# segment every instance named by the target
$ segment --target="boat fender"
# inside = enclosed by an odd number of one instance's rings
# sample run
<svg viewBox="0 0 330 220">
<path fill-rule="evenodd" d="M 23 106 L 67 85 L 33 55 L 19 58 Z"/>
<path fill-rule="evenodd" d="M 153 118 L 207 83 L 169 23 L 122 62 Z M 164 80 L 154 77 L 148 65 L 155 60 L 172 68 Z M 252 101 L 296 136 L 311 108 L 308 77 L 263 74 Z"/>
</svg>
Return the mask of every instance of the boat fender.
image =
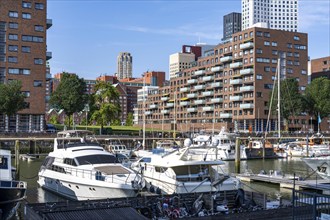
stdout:
<svg viewBox="0 0 330 220">
<path fill-rule="evenodd" d="M 19 183 L 19 188 L 24 188 L 24 183 L 22 182 Z"/>
</svg>

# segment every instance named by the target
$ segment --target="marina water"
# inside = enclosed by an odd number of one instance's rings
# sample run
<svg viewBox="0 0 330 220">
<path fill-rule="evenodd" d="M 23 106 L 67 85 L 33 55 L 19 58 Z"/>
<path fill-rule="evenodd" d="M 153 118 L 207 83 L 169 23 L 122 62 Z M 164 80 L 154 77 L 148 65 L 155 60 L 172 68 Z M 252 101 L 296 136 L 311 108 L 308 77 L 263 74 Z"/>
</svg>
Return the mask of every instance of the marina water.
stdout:
<svg viewBox="0 0 330 220">
<path fill-rule="evenodd" d="M 294 173 L 298 176 L 304 178 L 310 175 L 309 179 L 316 179 L 320 178 L 313 174 L 313 171 L 299 158 L 289 158 L 285 159 L 265 159 L 247 160 L 241 161 L 241 173 L 250 172 L 257 174 L 264 169 L 267 173 L 271 170 L 278 170 L 284 173 L 293 175 Z M 58 202 L 67 200 L 66 199 L 44 190 L 39 187 L 37 181 L 38 177 L 37 175 L 44 158 L 38 158 L 37 160 L 29 162 L 30 161 L 20 161 L 20 180 L 28 182 L 28 186 L 26 202 L 31 203 Z M 250 183 L 242 182 L 244 190 L 253 191 L 264 193 L 271 198 L 276 198 L 277 195 L 281 195 L 281 197 L 289 200 L 293 192 L 289 189 L 283 189 L 276 185 L 258 182 L 252 182 Z M 235 172 L 235 161 L 225 161 L 225 165 L 220 167 L 228 174 Z M 13 219 L 23 219 L 23 213 L 19 212 L 17 216 Z M 21 206 L 21 211 L 24 206 L 24 202 Z"/>
</svg>

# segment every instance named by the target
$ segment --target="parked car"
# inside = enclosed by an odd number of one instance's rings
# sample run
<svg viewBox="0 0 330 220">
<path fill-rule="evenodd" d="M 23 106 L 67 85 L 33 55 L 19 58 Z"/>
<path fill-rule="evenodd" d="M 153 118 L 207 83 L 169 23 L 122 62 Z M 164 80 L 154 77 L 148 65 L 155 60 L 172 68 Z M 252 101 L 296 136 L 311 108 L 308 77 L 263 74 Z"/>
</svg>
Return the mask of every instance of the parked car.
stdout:
<svg viewBox="0 0 330 220">
<path fill-rule="evenodd" d="M 46 132 L 49 133 L 56 133 L 57 131 L 56 127 L 54 126 L 56 125 L 50 124 L 46 124 Z"/>
</svg>

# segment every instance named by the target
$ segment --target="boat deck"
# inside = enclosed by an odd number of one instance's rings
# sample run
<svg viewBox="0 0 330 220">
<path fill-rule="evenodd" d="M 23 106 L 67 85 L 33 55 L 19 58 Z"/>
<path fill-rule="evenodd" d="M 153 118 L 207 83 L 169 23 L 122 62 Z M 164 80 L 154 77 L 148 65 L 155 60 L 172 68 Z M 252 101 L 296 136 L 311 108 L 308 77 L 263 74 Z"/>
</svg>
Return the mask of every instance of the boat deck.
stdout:
<svg viewBox="0 0 330 220">
<path fill-rule="evenodd" d="M 120 166 L 100 166 L 95 168 L 97 169 L 97 170 L 108 175 L 119 174 L 130 174 L 130 172 L 126 169 Z"/>
</svg>

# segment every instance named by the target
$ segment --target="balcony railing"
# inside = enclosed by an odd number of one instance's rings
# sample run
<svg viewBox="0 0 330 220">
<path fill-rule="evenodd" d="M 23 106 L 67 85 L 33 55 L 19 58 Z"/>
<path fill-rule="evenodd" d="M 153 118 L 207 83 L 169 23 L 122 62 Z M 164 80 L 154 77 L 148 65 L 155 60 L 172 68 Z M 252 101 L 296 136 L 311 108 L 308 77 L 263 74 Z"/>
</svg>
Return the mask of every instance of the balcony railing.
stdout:
<svg viewBox="0 0 330 220">
<path fill-rule="evenodd" d="M 145 115 L 151 115 L 152 114 L 151 111 L 145 111 Z"/>
<path fill-rule="evenodd" d="M 220 113 L 220 118 L 224 119 L 228 118 L 232 118 L 232 113 Z"/>
<path fill-rule="evenodd" d="M 202 96 L 206 97 L 207 96 L 213 96 L 214 92 L 212 91 L 205 91 L 207 92 L 202 92 Z"/>
<path fill-rule="evenodd" d="M 230 101 L 242 101 L 243 99 L 243 97 L 241 96 L 231 96 L 230 99 Z"/>
<path fill-rule="evenodd" d="M 171 112 L 168 110 L 161 110 L 161 113 L 164 114 L 169 114 Z"/>
<path fill-rule="evenodd" d="M 211 87 L 214 88 L 222 87 L 224 85 L 220 82 L 215 82 L 211 84 Z"/>
<path fill-rule="evenodd" d="M 168 101 L 169 99 L 169 97 L 161 97 L 161 101 Z"/>
<path fill-rule="evenodd" d="M 218 72 L 223 71 L 223 67 L 221 66 L 214 66 L 216 67 L 212 67 L 211 70 L 213 72 Z"/>
<path fill-rule="evenodd" d="M 240 86 L 240 91 L 243 92 L 255 91 L 254 90 L 254 86 L 242 86 L 241 88 Z"/>
<path fill-rule="evenodd" d="M 182 101 L 184 102 L 180 102 L 180 106 L 186 106 L 190 105 L 190 102 L 188 101 Z"/>
<path fill-rule="evenodd" d="M 243 66 L 242 62 L 234 62 L 236 63 L 232 63 L 228 66 L 233 69 L 235 68 L 239 68 Z"/>
<path fill-rule="evenodd" d="M 187 112 L 197 112 L 199 110 L 196 108 L 187 108 Z"/>
<path fill-rule="evenodd" d="M 205 89 L 205 85 L 196 85 L 198 86 L 194 86 L 195 91 L 196 90 L 200 90 Z"/>
<path fill-rule="evenodd" d="M 226 57 L 221 57 L 220 60 L 220 62 L 228 62 L 232 61 L 232 56 L 224 56 Z"/>
<path fill-rule="evenodd" d="M 182 88 L 180 88 L 180 92 L 189 92 L 190 90 L 190 88 L 186 87 Z"/>
<path fill-rule="evenodd" d="M 171 103 L 166 103 L 166 107 L 174 107 L 174 103 L 173 102 Z"/>
<path fill-rule="evenodd" d="M 243 82 L 243 80 L 241 79 L 233 79 L 235 80 L 230 80 L 230 84 L 233 85 L 242 84 Z"/>
<path fill-rule="evenodd" d="M 151 109 L 155 109 L 158 108 L 158 105 L 154 104 L 151 104 L 149 108 Z"/>
<path fill-rule="evenodd" d="M 198 94 L 196 93 L 189 93 L 191 94 L 187 94 L 187 98 L 197 98 L 198 96 Z"/>
<path fill-rule="evenodd" d="M 206 76 L 202 78 L 202 81 L 206 82 L 207 81 L 213 80 L 213 76 Z"/>
<path fill-rule="evenodd" d="M 240 104 L 240 108 L 243 109 L 253 109 L 254 108 L 254 104 L 252 103 L 243 103 L 245 104 Z"/>
<path fill-rule="evenodd" d="M 205 74 L 206 71 L 204 70 L 197 70 L 199 71 L 195 71 L 194 76 L 199 76 Z"/>
<path fill-rule="evenodd" d="M 202 111 L 213 111 L 214 109 L 214 107 L 210 106 L 206 107 L 202 107 Z"/>
<path fill-rule="evenodd" d="M 240 75 L 244 75 L 253 74 L 254 72 L 253 68 L 246 68 L 248 69 L 244 69 L 240 70 Z"/>
<path fill-rule="evenodd" d="M 187 84 L 195 84 L 199 81 L 196 79 L 189 79 L 191 80 L 187 80 Z"/>
<path fill-rule="evenodd" d="M 196 100 L 195 99 L 194 104 L 199 105 L 204 104 L 207 102 L 204 100 Z"/>
<path fill-rule="evenodd" d="M 212 98 L 211 101 L 213 103 L 222 103 L 223 102 L 223 98 Z"/>
<path fill-rule="evenodd" d="M 240 44 L 240 49 L 244 50 L 245 49 L 249 49 L 254 47 L 254 46 L 253 42 L 246 42 L 248 43 Z"/>
</svg>

